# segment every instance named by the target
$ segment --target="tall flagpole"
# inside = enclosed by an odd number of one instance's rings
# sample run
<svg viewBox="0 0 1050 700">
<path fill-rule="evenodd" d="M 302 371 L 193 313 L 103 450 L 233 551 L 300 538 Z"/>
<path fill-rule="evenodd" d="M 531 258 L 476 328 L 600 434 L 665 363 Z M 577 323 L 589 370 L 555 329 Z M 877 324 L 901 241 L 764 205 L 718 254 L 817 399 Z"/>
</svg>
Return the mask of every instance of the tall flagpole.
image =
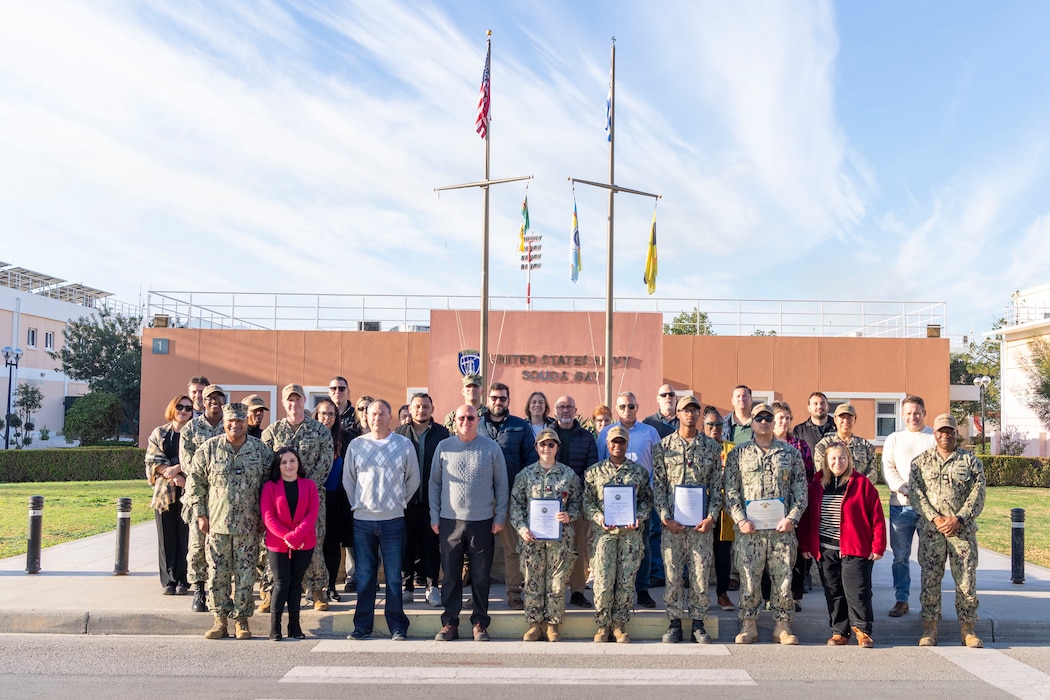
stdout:
<svg viewBox="0 0 1050 700">
<path fill-rule="evenodd" d="M 608 194 L 607 249 L 606 297 L 605 342 L 605 364 L 604 401 L 606 405 L 612 406 L 613 402 L 612 390 L 613 384 L 612 370 L 613 346 L 613 310 L 614 258 L 613 254 L 614 232 L 614 212 L 615 190 L 610 189 Z M 612 37 L 608 115 L 609 143 L 609 185 L 615 184 L 614 170 L 615 132 L 615 37 Z"/>
<path fill-rule="evenodd" d="M 482 185 L 483 193 L 483 230 L 482 253 L 482 281 L 480 313 L 480 373 L 484 382 L 489 382 L 488 365 L 489 274 L 489 200 L 490 191 L 489 184 Z M 490 178 L 490 155 L 491 121 L 486 128 L 484 140 L 485 144 L 484 181 L 488 182 Z M 489 99 L 491 103 L 491 40 L 492 30 L 487 30 L 486 70 L 488 74 L 489 86 Z"/>
</svg>

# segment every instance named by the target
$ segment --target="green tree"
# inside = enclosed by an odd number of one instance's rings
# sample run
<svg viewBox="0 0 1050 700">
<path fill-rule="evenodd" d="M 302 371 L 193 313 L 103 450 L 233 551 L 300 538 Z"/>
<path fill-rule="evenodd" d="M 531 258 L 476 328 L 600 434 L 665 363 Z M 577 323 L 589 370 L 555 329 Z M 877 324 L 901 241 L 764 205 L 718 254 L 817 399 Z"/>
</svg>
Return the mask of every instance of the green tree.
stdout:
<svg viewBox="0 0 1050 700">
<path fill-rule="evenodd" d="M 120 425 L 125 416 L 120 398 L 114 394 L 102 391 L 89 393 L 75 400 L 65 416 L 64 436 L 68 443 L 78 438 L 83 446 L 99 443 L 110 438 L 117 438 Z"/>
<path fill-rule="evenodd" d="M 30 434 L 35 428 L 32 418 L 33 413 L 37 411 L 42 407 L 43 397 L 42 391 L 38 388 L 25 383 L 20 383 L 16 392 L 17 398 L 14 405 L 22 422 L 23 429 L 21 438 L 17 444 L 18 449 L 32 443 L 32 438 Z"/>
<path fill-rule="evenodd" d="M 1044 338 L 1036 338 L 1029 343 L 1029 355 L 1022 363 L 1029 380 L 1028 392 L 1024 400 L 1026 404 L 1037 416 L 1044 427 L 1050 429 L 1050 343 Z"/>
<path fill-rule="evenodd" d="M 695 306 L 692 311 L 683 311 L 673 318 L 671 324 L 664 324 L 663 331 L 665 335 L 716 335 L 707 313 L 699 311 Z"/>
<path fill-rule="evenodd" d="M 73 379 L 86 382 L 92 392 L 105 392 L 118 397 L 124 418 L 132 424 L 132 433 L 137 433 L 141 372 L 141 317 L 115 314 L 103 307 L 95 315 L 82 317 L 67 324 L 63 332 L 64 342 L 60 351 L 48 353 L 52 358 L 61 362 L 60 370 Z"/>
<path fill-rule="evenodd" d="M 950 384 L 972 386 L 974 377 L 989 376 L 991 383 L 985 391 L 985 413 L 991 423 L 997 424 L 1000 413 L 1000 338 L 996 336 L 979 343 L 971 339 L 965 351 L 950 353 Z M 968 416 L 980 416 L 981 406 L 979 401 L 953 401 L 950 405 L 951 411 L 960 422 Z M 1005 326 L 1005 319 L 1001 318 L 993 324 L 992 329 L 996 330 Z M 990 432 L 986 426 L 986 433 Z"/>
</svg>

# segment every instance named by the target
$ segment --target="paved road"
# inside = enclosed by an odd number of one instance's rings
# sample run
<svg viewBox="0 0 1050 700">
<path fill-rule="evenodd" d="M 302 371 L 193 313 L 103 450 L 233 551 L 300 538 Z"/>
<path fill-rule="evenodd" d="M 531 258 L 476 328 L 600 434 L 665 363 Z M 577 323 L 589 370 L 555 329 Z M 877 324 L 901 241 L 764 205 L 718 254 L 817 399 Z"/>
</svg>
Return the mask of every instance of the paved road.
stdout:
<svg viewBox="0 0 1050 700">
<path fill-rule="evenodd" d="M 559 643 L 458 643 L 321 640 L 271 642 L 226 640 L 210 642 L 188 636 L 92 636 L 0 634 L 0 698 L 78 697 L 103 698 L 210 697 L 248 698 L 419 697 L 428 696 L 534 698 L 539 696 L 625 698 L 675 697 L 794 698 L 836 697 L 851 698 L 920 697 L 926 699 L 1050 698 L 1050 648 L 1043 646 L 1004 646 L 975 650 L 952 645 L 930 649 L 908 646 L 861 650 L 857 648 L 697 645 Z"/>
</svg>

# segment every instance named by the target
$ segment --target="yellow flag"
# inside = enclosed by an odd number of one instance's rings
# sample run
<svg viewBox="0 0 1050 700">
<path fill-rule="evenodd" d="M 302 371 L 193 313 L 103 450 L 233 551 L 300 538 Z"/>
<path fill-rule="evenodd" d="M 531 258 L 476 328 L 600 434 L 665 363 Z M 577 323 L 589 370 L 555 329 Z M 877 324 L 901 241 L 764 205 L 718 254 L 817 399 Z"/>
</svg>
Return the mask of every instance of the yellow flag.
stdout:
<svg viewBox="0 0 1050 700">
<path fill-rule="evenodd" d="M 648 294 L 653 294 L 656 289 L 656 280 L 658 272 L 657 244 L 656 239 L 656 211 L 654 207 L 646 260 L 644 277 L 643 279 L 646 284 Z"/>
</svg>

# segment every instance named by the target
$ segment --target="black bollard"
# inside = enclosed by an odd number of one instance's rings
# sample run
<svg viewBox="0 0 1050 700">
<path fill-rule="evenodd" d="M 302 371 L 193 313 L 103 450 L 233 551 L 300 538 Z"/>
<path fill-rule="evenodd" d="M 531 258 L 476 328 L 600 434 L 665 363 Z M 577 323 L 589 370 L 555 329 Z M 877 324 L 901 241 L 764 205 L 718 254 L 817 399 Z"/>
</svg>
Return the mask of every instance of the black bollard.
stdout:
<svg viewBox="0 0 1050 700">
<path fill-rule="evenodd" d="M 36 574 L 40 572 L 42 529 L 42 519 L 44 504 L 44 496 L 31 496 L 29 499 L 27 552 L 26 573 L 31 574 Z"/>
<path fill-rule="evenodd" d="M 117 498 L 117 531 L 114 575 L 127 575 L 129 568 L 129 555 L 130 533 L 132 502 L 132 498 Z"/>
<path fill-rule="evenodd" d="M 1025 510 L 1021 508 L 1013 508 L 1011 512 L 1011 579 L 1013 584 L 1023 584 L 1025 579 L 1024 569 L 1025 565 L 1024 551 L 1025 543 Z"/>
</svg>

